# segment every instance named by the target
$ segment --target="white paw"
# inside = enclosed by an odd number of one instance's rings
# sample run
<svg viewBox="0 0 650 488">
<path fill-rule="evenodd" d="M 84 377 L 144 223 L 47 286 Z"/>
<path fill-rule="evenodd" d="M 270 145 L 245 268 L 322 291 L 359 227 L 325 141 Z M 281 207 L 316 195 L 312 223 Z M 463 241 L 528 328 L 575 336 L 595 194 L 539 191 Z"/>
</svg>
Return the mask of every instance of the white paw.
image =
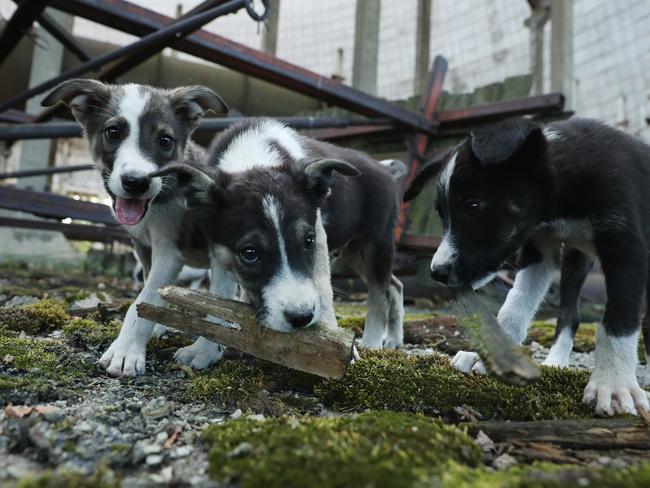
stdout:
<svg viewBox="0 0 650 488">
<path fill-rule="evenodd" d="M 478 353 L 466 351 L 458 351 L 451 362 L 452 367 L 460 372 L 467 373 L 474 372 L 478 374 L 486 374 L 487 372 L 485 367 L 481 361 Z"/>
<path fill-rule="evenodd" d="M 159 338 L 163 336 L 167 331 L 167 327 L 163 325 L 159 324 L 155 324 L 154 328 L 152 332 L 152 337 L 157 338 Z"/>
<path fill-rule="evenodd" d="M 601 415 L 628 414 L 637 415 L 637 409 L 650 410 L 650 404 L 648 398 L 648 393 L 639 387 L 636 377 L 626 378 L 612 378 L 611 375 L 603 375 L 602 379 L 596 372 L 593 372 L 589 382 L 584 391 L 583 402 L 591 406 L 595 406 L 596 414 Z"/>
<path fill-rule="evenodd" d="M 541 364 L 545 366 L 548 366 L 562 368 L 566 368 L 569 363 L 569 358 L 564 355 L 554 354 L 553 350 L 551 350 L 545 359 Z"/>
<path fill-rule="evenodd" d="M 133 376 L 145 374 L 145 346 L 140 346 L 135 343 L 129 343 L 122 341 L 117 338 L 99 360 L 99 364 L 105 369 L 108 375 L 112 377 Z"/>
<path fill-rule="evenodd" d="M 184 347 L 177 350 L 174 356 L 175 360 L 180 363 L 191 367 L 198 370 L 206 369 L 220 360 L 226 347 L 210 341 L 200 336 L 194 343 L 189 346 Z"/>
<path fill-rule="evenodd" d="M 368 335 L 368 336 L 364 333 L 359 343 L 359 347 L 363 348 L 372 349 L 382 349 L 383 343 L 383 339 L 380 337 L 375 337 Z"/>
<path fill-rule="evenodd" d="M 395 334 L 389 332 L 383 341 L 383 347 L 386 349 L 399 349 L 403 344 L 403 334 Z"/>
</svg>

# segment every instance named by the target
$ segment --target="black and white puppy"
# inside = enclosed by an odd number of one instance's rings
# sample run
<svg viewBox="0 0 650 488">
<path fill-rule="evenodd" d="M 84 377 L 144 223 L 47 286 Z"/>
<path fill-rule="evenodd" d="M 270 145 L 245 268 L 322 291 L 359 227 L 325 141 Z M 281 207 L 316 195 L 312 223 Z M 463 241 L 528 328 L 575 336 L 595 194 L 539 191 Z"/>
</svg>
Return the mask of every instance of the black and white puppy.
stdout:
<svg viewBox="0 0 650 488">
<path fill-rule="evenodd" d="M 172 162 L 184 161 L 188 165 L 199 165 L 205 160 L 206 151 L 191 141 L 191 135 L 205 112 L 209 110 L 224 116 L 229 108 L 211 89 L 200 86 L 192 86 L 166 90 L 137 84 L 111 85 L 88 79 L 74 79 L 62 83 L 41 102 L 46 107 L 62 102 L 69 106 L 83 129 L 92 157 L 103 176 L 105 187 L 113 201 L 113 210 L 117 219 L 131 235 L 137 255 L 144 268 L 145 285 L 127 313 L 119 335 L 99 361 L 111 376 L 132 376 L 145 371 L 145 349 L 155 324 L 137 316 L 136 303 L 144 302 L 164 305 L 157 292 L 158 287 L 173 283 L 184 264 L 205 268 L 209 266 L 207 240 L 184 205 L 184 198 L 177 193 L 175 177 L 149 177 L 150 173 Z M 197 368 L 207 367 L 221 355 L 221 348 L 200 338 L 192 345 L 178 350 L 175 359 Z M 212 269 L 211 291 L 231 297 L 235 291 L 231 278 L 223 279 L 216 264 Z M 159 334 L 165 327 L 156 326 Z"/>
<path fill-rule="evenodd" d="M 594 258 L 599 257 L 605 278 L 608 296 L 604 317 L 596 338 L 595 367 L 584 393 L 584 402 L 594 405 L 598 414 L 633 413 L 649 407 L 647 393 L 640 388 L 635 374 L 643 292 L 650 298 L 648 256 L 650 241 L 650 146 L 633 137 L 593 120 L 577 119 L 552 123 L 544 127 L 528 119 L 516 118 L 477 132 L 439 159 L 424 166 L 404 198 L 414 198 L 429 179 L 437 175 L 437 208 L 444 225 L 443 239 L 431 262 L 431 272 L 434 279 L 450 285 L 471 285 L 476 288 L 488 282 L 511 254 L 520 249 L 520 269 L 498 317 L 499 323 L 516 343 L 523 343 L 530 323 L 550 285 L 560 250 L 562 251 L 561 307 L 555 343 L 545 364 L 566 366 L 579 320 L 577 308 L 579 292 Z M 459 352 L 453 361 L 454 367 L 466 372 L 484 370 L 475 353 Z"/>
<path fill-rule="evenodd" d="M 223 133 L 211 147 L 208 164 L 202 169 L 185 165 L 170 165 L 153 173 L 153 177 L 176 173 L 180 182 L 187 185 L 188 203 L 211 243 L 211 252 L 228 271 L 232 272 L 265 326 L 282 331 L 289 331 L 314 324 L 326 311 L 333 320 L 331 300 L 322 300 L 322 295 L 331 294 L 329 264 L 318 258 L 318 245 L 331 252 L 338 251 L 368 283 L 368 314 L 361 345 L 372 348 L 397 347 L 402 343 L 403 300 L 401 283 L 392 274 L 394 251 L 394 233 L 399 205 L 398 184 L 387 163 L 383 165 L 360 152 L 338 147 L 302 136 L 277 121 L 269 119 L 257 119 L 235 125 Z M 322 303 L 330 303 L 327 311 L 320 310 Z"/>
</svg>

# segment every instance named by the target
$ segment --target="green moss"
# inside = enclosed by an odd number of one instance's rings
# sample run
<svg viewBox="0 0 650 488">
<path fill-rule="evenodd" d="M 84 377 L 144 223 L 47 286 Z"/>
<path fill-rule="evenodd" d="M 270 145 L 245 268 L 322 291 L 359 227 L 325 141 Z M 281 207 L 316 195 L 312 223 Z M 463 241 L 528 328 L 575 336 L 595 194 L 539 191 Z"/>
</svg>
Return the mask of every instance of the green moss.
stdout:
<svg viewBox="0 0 650 488">
<path fill-rule="evenodd" d="M 120 484 L 112 472 L 106 468 L 101 468 L 91 475 L 69 471 L 47 471 L 41 474 L 24 478 L 18 481 L 16 488 L 57 488 L 61 487 L 74 488 L 117 488 Z"/>
<path fill-rule="evenodd" d="M 0 295 L 5 295 L 10 297 L 19 296 L 30 296 L 39 298 L 43 296 L 43 290 L 35 287 L 28 287 L 12 285 L 5 285 L 0 287 Z"/>
<path fill-rule="evenodd" d="M 588 352 L 594 350 L 597 324 L 593 323 L 585 323 L 580 325 L 575 335 L 573 350 L 581 352 Z M 537 342 L 546 347 L 551 347 L 554 341 L 555 335 L 556 325 L 541 321 L 535 321 L 531 326 L 528 333 L 528 340 Z"/>
<path fill-rule="evenodd" d="M 0 309 L 0 327 L 10 330 L 20 331 L 24 331 L 29 334 L 33 334 L 45 332 L 51 330 L 60 329 L 69 320 L 69 316 L 60 301 L 51 299 L 47 299 L 27 305 L 4 307 Z"/>
<path fill-rule="evenodd" d="M 209 453 L 210 475 L 216 480 L 236 483 L 242 487 L 323 487 L 374 486 L 409 487 L 435 479 L 451 461 L 474 466 L 480 462 L 481 451 L 468 436 L 453 426 L 446 426 L 437 421 L 418 415 L 384 412 L 373 412 L 355 416 L 321 419 L 274 418 L 261 421 L 242 419 L 211 427 L 205 431 L 205 439 L 213 446 Z"/>
<path fill-rule="evenodd" d="M 64 325 L 63 330 L 66 336 L 76 342 L 79 342 L 85 345 L 98 346 L 105 346 L 118 336 L 121 324 L 115 320 L 109 323 L 103 323 L 88 319 L 80 318 L 71 320 Z"/>
<path fill-rule="evenodd" d="M 527 420 L 589 417 L 592 411 L 581 402 L 583 391 L 588 379 L 588 372 L 575 370 L 543 367 L 541 381 L 527 387 L 509 386 L 487 376 L 462 374 L 450 367 L 448 357 L 440 355 L 421 357 L 408 355 L 399 351 L 364 351 L 361 360 L 353 363 L 342 380 L 327 380 L 315 387 L 315 392 L 326 406 L 345 411 L 362 411 L 370 409 L 422 412 L 432 414 L 453 415 L 454 407 L 466 405 L 478 411 L 487 419 Z"/>
<path fill-rule="evenodd" d="M 0 369 L 0 397 L 15 401 L 52 399 L 65 397 L 74 384 L 88 379 L 95 370 L 95 365 L 72 354 L 70 350 L 64 345 L 48 339 L 39 339 L 19 338 L 14 335 L 5 333 L 0 335 L 0 359 L 4 359 L 5 366 L 4 370 Z"/>
<path fill-rule="evenodd" d="M 264 387 L 265 379 L 262 370 L 256 366 L 237 361 L 224 361 L 215 369 L 205 373 L 197 374 L 191 381 L 187 390 L 187 396 L 193 400 L 210 401 L 218 400 L 228 404 L 238 405 L 250 402 L 257 398 Z"/>
<path fill-rule="evenodd" d="M 591 469 L 587 470 L 574 465 L 557 465 L 545 463 L 538 463 L 531 466 L 518 467 L 503 471 L 495 471 L 482 468 L 474 469 L 451 461 L 448 467 L 442 474 L 438 485 L 442 488 L 572 488 L 577 486 L 605 488 L 633 488 L 650 486 L 650 464 L 644 464 L 623 469 Z"/>
</svg>

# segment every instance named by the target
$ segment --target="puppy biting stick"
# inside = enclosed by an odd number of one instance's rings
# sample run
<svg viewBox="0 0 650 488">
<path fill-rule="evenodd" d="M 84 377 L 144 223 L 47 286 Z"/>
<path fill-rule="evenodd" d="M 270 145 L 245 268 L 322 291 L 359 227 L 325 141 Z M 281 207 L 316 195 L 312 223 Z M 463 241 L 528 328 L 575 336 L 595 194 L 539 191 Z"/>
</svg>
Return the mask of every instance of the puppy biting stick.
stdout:
<svg viewBox="0 0 650 488">
<path fill-rule="evenodd" d="M 308 328 L 289 333 L 281 332 L 259 325 L 252 307 L 248 304 L 220 297 L 206 292 L 171 286 L 159 289 L 160 296 L 167 302 L 177 306 L 178 310 L 168 309 L 144 303 L 138 304 L 138 314 L 142 317 L 187 332 L 194 333 L 259 358 L 295 369 L 327 378 L 341 378 L 353 358 L 354 333 L 350 330 L 334 327 L 320 323 Z M 196 312 L 214 316 L 240 325 L 229 328 L 212 323 L 196 316 Z"/>
<path fill-rule="evenodd" d="M 527 353 L 520 347 L 516 346 L 499 325 L 496 319 L 483 303 L 477 294 L 468 287 L 455 292 L 456 301 L 453 306 L 455 314 L 473 346 L 481 352 L 481 358 L 488 369 L 504 382 L 518 386 L 524 386 L 538 380 L 540 376 L 539 368 L 535 364 Z"/>
</svg>

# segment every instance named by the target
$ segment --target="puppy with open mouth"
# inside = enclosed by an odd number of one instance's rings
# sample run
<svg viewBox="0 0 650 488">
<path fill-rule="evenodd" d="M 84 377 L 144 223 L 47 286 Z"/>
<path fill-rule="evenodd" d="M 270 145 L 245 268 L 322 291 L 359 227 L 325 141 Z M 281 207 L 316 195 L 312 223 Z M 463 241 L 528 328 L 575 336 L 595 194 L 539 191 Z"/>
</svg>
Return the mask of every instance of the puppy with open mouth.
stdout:
<svg viewBox="0 0 650 488">
<path fill-rule="evenodd" d="M 63 103 L 69 106 L 83 130 L 91 155 L 103 177 L 105 187 L 112 200 L 112 208 L 117 220 L 131 236 L 137 256 L 143 265 L 145 280 L 143 289 L 128 310 L 118 337 L 101 357 L 100 363 L 111 376 L 132 376 L 145 373 L 145 346 L 155 329 L 159 335 L 165 328 L 137 316 L 136 304 L 144 301 L 160 305 L 164 304 L 156 291 L 159 287 L 173 283 L 184 264 L 204 268 L 210 266 L 206 239 L 185 207 L 183 197 L 178 194 L 174 177 L 149 177 L 150 173 L 173 162 L 182 161 L 191 165 L 201 165 L 206 156 L 205 150 L 191 141 L 191 135 L 206 111 L 225 116 L 229 108 L 211 89 L 201 86 L 182 87 L 169 90 L 134 84 L 112 85 L 89 79 L 73 79 L 61 83 L 41 102 L 45 107 Z M 221 355 L 221 347 L 200 339 L 192 345 L 178 350 L 175 356 L 178 361 L 196 368 L 206 368 Z M 213 292 L 229 296 L 234 294 L 236 284 L 213 269 L 210 288 Z"/>
<path fill-rule="evenodd" d="M 391 160 L 382 164 L 357 151 L 341 148 L 302 136 L 279 122 L 269 119 L 256 119 L 235 125 L 220 135 L 210 150 L 209 162 L 201 168 L 183 164 L 167 165 L 149 176 L 154 177 L 174 175 L 185 188 L 189 207 L 210 241 L 210 253 L 234 276 L 265 326 L 285 332 L 309 326 L 320 320 L 334 323 L 328 252 L 338 252 L 368 284 L 368 312 L 362 343 L 365 348 L 399 347 L 403 339 L 402 325 L 403 313 L 402 285 L 392 273 L 395 248 L 394 235 L 399 203 L 398 182 L 390 169 Z"/>
<path fill-rule="evenodd" d="M 436 160 L 424 166 L 405 195 L 406 200 L 414 198 L 432 177 L 437 179 L 436 208 L 443 222 L 444 231 L 442 241 L 431 262 L 431 274 L 434 279 L 451 286 L 470 285 L 477 289 L 491 280 L 510 255 L 520 250 L 519 269 L 514 284 L 498 314 L 498 321 L 508 335 L 519 345 L 526 338 L 528 327 L 550 286 L 560 253 L 562 264 L 560 291 L 561 299 L 556 340 L 546 360 L 547 365 L 566 366 L 579 322 L 578 307 L 579 293 L 594 259 L 599 258 L 604 273 L 608 297 L 604 317 L 596 338 L 595 367 L 584 393 L 584 402 L 594 405 L 598 414 L 633 413 L 649 407 L 647 393 L 640 388 L 636 377 L 637 353 L 643 293 L 650 300 L 648 257 L 650 246 L 650 146 L 635 138 L 596 121 L 576 118 L 543 126 L 529 119 L 515 118 L 473 133 L 469 138 Z M 463 372 L 485 371 L 476 353 L 459 352 L 451 363 Z M 644 322 L 646 354 L 650 353 L 647 318 Z"/>
</svg>

